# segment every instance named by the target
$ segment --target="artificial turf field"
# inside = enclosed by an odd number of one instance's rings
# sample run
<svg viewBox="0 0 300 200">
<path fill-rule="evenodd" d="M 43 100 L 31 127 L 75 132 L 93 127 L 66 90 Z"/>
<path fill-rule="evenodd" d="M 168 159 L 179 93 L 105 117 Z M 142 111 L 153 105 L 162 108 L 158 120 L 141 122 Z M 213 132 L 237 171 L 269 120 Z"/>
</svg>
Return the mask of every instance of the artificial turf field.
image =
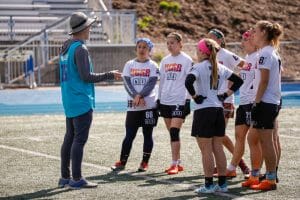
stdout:
<svg viewBox="0 0 300 200">
<path fill-rule="evenodd" d="M 110 166 L 119 159 L 121 144 L 124 134 L 124 127 L 125 113 L 95 113 L 89 139 L 86 145 L 84 155 L 83 174 L 88 180 L 98 183 L 98 187 L 94 189 L 71 190 L 66 188 L 62 189 L 57 188 L 57 182 L 60 176 L 60 147 L 62 143 L 65 130 L 65 120 L 64 115 L 0 116 L 0 170 L 1 174 L 0 183 L 0 199 L 126 199 L 158 199 L 163 200 L 172 199 L 300 199 L 300 137 L 299 108 L 286 108 L 281 110 L 279 117 L 280 133 L 280 138 L 282 145 L 282 156 L 278 174 L 280 181 L 275 191 L 261 192 L 240 188 L 243 177 L 239 169 L 237 177 L 228 181 L 229 189 L 228 193 L 203 194 L 199 195 L 192 191 L 204 183 L 201 155 L 195 140 L 190 134 L 192 119 L 191 114 L 186 120 L 181 131 L 181 157 L 185 170 L 179 174 L 170 176 L 164 173 L 164 169 L 169 166 L 171 158 L 169 136 L 161 118 L 154 132 L 154 148 L 147 172 L 140 173 L 136 172 L 142 157 L 142 149 L 143 137 L 140 130 L 134 142 L 131 154 L 125 171 L 117 173 L 111 171 Z M 227 133 L 234 139 L 233 126 L 233 120 L 230 120 Z M 245 160 L 249 165 L 249 149 L 247 146 L 245 154 Z M 228 163 L 232 156 L 226 151 Z"/>
</svg>

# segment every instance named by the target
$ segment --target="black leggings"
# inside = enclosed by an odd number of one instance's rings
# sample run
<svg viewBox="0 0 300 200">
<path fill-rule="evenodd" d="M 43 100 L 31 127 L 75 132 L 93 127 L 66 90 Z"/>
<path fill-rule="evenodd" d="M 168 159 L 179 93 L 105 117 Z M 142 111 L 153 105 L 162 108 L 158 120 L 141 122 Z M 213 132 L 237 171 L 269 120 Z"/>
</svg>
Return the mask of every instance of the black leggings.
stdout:
<svg viewBox="0 0 300 200">
<path fill-rule="evenodd" d="M 127 160 L 128 157 L 130 153 L 132 146 L 132 144 L 135 138 L 139 127 L 130 127 L 126 126 L 126 134 L 122 144 L 122 147 L 120 160 Z M 153 148 L 153 140 L 152 135 L 153 131 L 153 127 L 142 127 L 143 129 L 144 143 L 143 148 L 143 152 L 146 153 L 151 153 Z"/>
</svg>

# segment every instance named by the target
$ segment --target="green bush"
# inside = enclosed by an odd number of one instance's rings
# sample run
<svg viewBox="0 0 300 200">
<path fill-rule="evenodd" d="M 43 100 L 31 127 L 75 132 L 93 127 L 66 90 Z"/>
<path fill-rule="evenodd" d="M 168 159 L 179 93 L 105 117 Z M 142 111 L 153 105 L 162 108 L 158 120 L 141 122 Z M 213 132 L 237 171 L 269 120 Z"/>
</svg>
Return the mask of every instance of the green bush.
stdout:
<svg viewBox="0 0 300 200">
<path fill-rule="evenodd" d="M 162 1 L 161 1 L 159 5 L 160 9 L 166 10 L 167 12 L 171 12 L 175 14 L 178 14 L 180 10 L 181 6 L 180 3 L 171 1 L 172 2 Z"/>
<path fill-rule="evenodd" d="M 165 1 L 161 1 L 159 5 L 160 8 L 164 10 L 167 10 L 168 12 L 169 8 L 169 3 Z"/>
<path fill-rule="evenodd" d="M 153 17 L 151 16 L 144 16 L 144 17 L 139 19 L 137 23 L 140 29 L 144 30 L 148 28 L 149 24 L 153 21 Z"/>
</svg>

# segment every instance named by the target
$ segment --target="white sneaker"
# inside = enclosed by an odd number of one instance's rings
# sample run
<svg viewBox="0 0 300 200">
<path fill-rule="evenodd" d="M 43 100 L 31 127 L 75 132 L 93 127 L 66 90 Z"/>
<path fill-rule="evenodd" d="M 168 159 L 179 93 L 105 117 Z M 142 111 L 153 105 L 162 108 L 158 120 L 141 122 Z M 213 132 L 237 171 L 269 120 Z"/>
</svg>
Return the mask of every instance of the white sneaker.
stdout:
<svg viewBox="0 0 300 200">
<path fill-rule="evenodd" d="M 217 192 L 221 192 L 225 193 L 228 192 L 227 184 L 226 183 L 221 186 L 217 185 L 214 186 L 214 190 Z"/>
<path fill-rule="evenodd" d="M 211 185 L 208 187 L 202 186 L 195 190 L 193 190 L 197 193 L 214 193 L 215 191 L 215 185 Z"/>
</svg>

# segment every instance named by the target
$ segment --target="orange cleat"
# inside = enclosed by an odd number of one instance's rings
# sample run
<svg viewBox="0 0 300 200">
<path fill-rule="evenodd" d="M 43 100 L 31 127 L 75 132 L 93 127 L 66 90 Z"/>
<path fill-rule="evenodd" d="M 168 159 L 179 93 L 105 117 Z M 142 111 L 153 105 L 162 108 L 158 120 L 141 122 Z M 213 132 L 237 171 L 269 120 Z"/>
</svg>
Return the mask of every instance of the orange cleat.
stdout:
<svg viewBox="0 0 300 200">
<path fill-rule="evenodd" d="M 114 171 L 120 171 L 125 169 L 125 164 L 121 161 L 117 161 L 112 167 L 111 165 L 111 169 Z"/>
<path fill-rule="evenodd" d="M 235 178 L 236 176 L 237 175 L 235 170 L 232 171 L 226 170 L 226 178 Z"/>
<path fill-rule="evenodd" d="M 183 166 L 179 165 L 177 165 L 178 169 L 179 172 L 184 171 L 184 170 Z"/>
<path fill-rule="evenodd" d="M 242 187 L 251 187 L 253 185 L 258 185 L 259 183 L 259 181 L 258 177 L 256 177 L 250 176 L 249 179 L 242 183 Z"/>
<path fill-rule="evenodd" d="M 264 180 L 258 184 L 254 185 L 251 185 L 250 188 L 254 190 L 261 190 L 265 191 L 272 190 L 276 190 L 277 186 L 276 188 L 276 184 L 275 181 L 265 180 Z"/>
<path fill-rule="evenodd" d="M 140 165 L 139 169 L 138 167 L 138 172 L 144 172 L 148 170 L 148 163 L 144 162 L 143 161 Z"/>
<path fill-rule="evenodd" d="M 171 165 L 169 168 L 165 169 L 165 172 L 168 173 L 168 171 L 173 170 L 176 165 Z M 183 166 L 179 165 L 177 165 L 178 171 L 179 172 L 184 171 L 184 170 Z"/>
<path fill-rule="evenodd" d="M 168 170 L 167 168 L 166 172 L 169 176 L 170 175 L 178 174 L 179 170 L 177 165 L 172 165 Z"/>
</svg>

